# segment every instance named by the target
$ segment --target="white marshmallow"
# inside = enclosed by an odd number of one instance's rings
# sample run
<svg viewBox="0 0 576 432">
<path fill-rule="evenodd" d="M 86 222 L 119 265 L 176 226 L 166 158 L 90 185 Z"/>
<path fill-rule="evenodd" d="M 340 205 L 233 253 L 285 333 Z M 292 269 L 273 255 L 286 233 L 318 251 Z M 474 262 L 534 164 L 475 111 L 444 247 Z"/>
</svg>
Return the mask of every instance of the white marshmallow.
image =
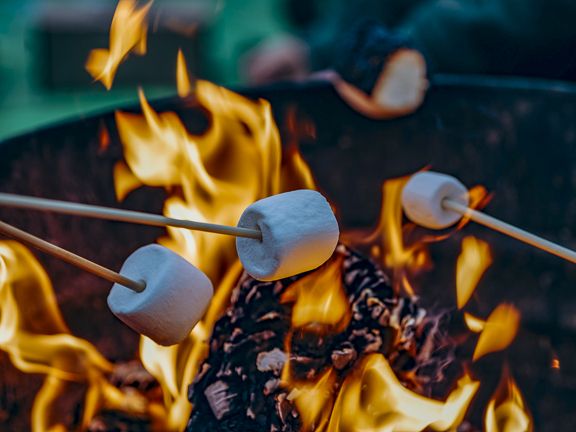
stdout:
<svg viewBox="0 0 576 432">
<path fill-rule="evenodd" d="M 402 194 L 402 204 L 407 217 L 415 223 L 428 228 L 435 229 L 441 229 L 449 227 L 462 218 L 461 214 L 445 209 L 442 205 L 442 201 L 447 198 L 467 206 L 469 202 L 468 191 L 466 187 L 456 178 L 440 173 L 425 171 L 413 175 L 404 188 Z"/>
<path fill-rule="evenodd" d="M 298 190 L 272 196 L 253 203 L 244 211 L 237 226 L 262 230 L 262 240 L 243 238 L 237 238 L 236 243 L 238 255 L 245 269 L 253 278 L 264 281 L 278 280 L 317 268 L 329 259 L 337 246 L 339 235 L 338 223 L 328 202 L 320 193 L 312 190 Z"/>
<path fill-rule="evenodd" d="M 128 257 L 121 270 L 121 274 L 134 280 L 143 280 L 147 286 L 140 294 L 119 284 L 114 284 L 107 300 L 110 309 L 117 317 L 134 330 L 165 346 L 176 344 L 186 338 L 194 326 L 202 317 L 213 295 L 212 283 L 205 274 L 177 254 L 162 246 L 155 244 L 151 244 L 138 249 Z"/>
</svg>

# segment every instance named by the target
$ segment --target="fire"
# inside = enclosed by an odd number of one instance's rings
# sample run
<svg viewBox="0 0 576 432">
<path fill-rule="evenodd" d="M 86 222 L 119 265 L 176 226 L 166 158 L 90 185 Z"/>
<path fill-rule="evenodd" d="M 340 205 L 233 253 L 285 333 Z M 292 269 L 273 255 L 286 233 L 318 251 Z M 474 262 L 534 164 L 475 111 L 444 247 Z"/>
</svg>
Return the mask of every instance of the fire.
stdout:
<svg viewBox="0 0 576 432">
<path fill-rule="evenodd" d="M 115 184 L 118 197 L 123 198 L 132 190 L 143 185 L 165 188 L 168 195 L 164 207 L 164 216 L 195 220 L 235 226 L 244 209 L 256 200 L 281 192 L 281 172 L 294 163 L 294 159 L 281 160 L 281 143 L 269 104 L 262 100 L 252 101 L 228 90 L 205 81 L 196 81 L 194 88 L 195 102 L 204 108 L 211 118 L 208 129 L 200 135 L 191 135 L 176 114 L 171 112 L 157 113 L 146 100 L 144 93 L 139 91 L 143 115 L 117 112 L 116 122 L 124 150 L 125 163 L 117 164 L 115 171 Z M 234 239 L 224 236 L 173 228 L 169 228 L 167 236 L 158 241 L 175 251 L 205 272 L 216 286 L 216 294 L 204 318 L 193 330 L 187 340 L 174 347 L 161 347 L 146 338 L 141 341 L 141 357 L 144 365 L 160 382 L 164 391 L 168 430 L 183 430 L 192 409 L 187 399 L 187 390 L 208 352 L 208 341 L 214 325 L 223 312 L 229 300 L 231 291 L 242 270 L 236 256 Z M 189 97 L 192 88 L 185 66 L 184 56 L 178 55 L 178 87 L 180 96 Z M 289 169 L 293 175 L 290 185 L 295 188 L 306 187 L 308 170 L 297 171 Z"/>
<path fill-rule="evenodd" d="M 403 178 L 388 181 L 383 184 L 383 201 L 380 224 L 377 230 L 381 236 L 382 252 L 384 267 L 390 269 L 394 272 L 394 278 L 407 293 L 413 297 L 414 291 L 409 281 L 408 274 L 422 269 L 428 266 L 430 262 L 430 258 L 427 251 L 422 243 L 415 243 L 413 247 L 406 247 L 404 240 L 404 232 L 402 228 L 402 206 L 401 195 L 408 178 Z"/>
<path fill-rule="evenodd" d="M 294 303 L 292 311 L 292 327 L 297 329 L 309 325 L 320 325 L 329 326 L 333 332 L 337 333 L 348 325 L 351 315 L 347 297 L 344 290 L 341 272 L 343 256 L 331 261 L 320 270 L 309 274 L 288 287 L 281 297 L 281 303 Z"/>
<path fill-rule="evenodd" d="M 533 428 L 532 420 L 519 389 L 514 381 L 509 375 L 508 369 L 505 368 L 501 381 L 487 408 L 485 416 L 485 428 L 486 432 L 531 432 Z"/>
<path fill-rule="evenodd" d="M 506 349 L 512 342 L 515 338 L 520 324 L 520 313 L 513 305 L 507 304 L 499 304 L 490 315 L 485 323 L 476 346 L 473 356 L 474 361 L 490 353 Z"/>
<path fill-rule="evenodd" d="M 456 230 L 463 228 L 468 222 L 468 218 L 463 218 L 454 229 L 448 232 L 430 234 L 428 233 L 418 232 L 418 227 L 411 223 L 403 224 L 402 191 L 410 177 L 403 177 L 385 181 L 382 186 L 382 204 L 378 226 L 369 236 L 345 235 L 344 240 L 352 245 L 365 246 L 371 246 L 371 255 L 382 262 L 383 267 L 391 273 L 394 286 L 397 292 L 404 292 L 410 296 L 415 296 L 413 280 L 423 272 L 431 268 L 432 263 L 428 249 L 428 244 L 446 239 Z M 469 190 L 470 208 L 480 208 L 488 203 L 490 196 L 484 187 L 476 186 Z"/>
<path fill-rule="evenodd" d="M 46 374 L 44 384 L 36 396 L 32 411 L 32 427 L 34 431 L 67 430 L 65 419 L 55 418 L 52 408 L 62 394 L 68 390 L 71 384 L 80 383 L 87 387 L 80 427 L 84 430 L 95 413 L 102 408 L 109 408 L 135 415 L 142 415 L 148 412 L 147 402 L 142 396 L 125 394 L 107 382 L 106 375 L 112 371 L 112 366 L 89 342 L 72 336 L 59 311 L 49 278 L 40 264 L 28 249 L 16 242 L 10 241 L 0 241 L 0 348 L 8 353 L 13 364 L 23 372 Z"/>
<path fill-rule="evenodd" d="M 410 297 L 415 295 L 410 277 L 430 267 L 431 261 L 425 243 L 420 241 L 409 244 L 405 240 L 408 231 L 414 227 L 413 225 L 403 226 L 403 216 L 401 196 L 404 187 L 409 178 L 404 177 L 385 181 L 382 186 L 382 206 L 378 226 L 369 236 L 360 238 L 354 236 L 344 240 L 352 244 L 365 245 L 371 246 L 371 252 L 373 256 L 381 261 L 383 265 L 392 275 L 394 287 L 397 292 L 406 292 Z"/>
<path fill-rule="evenodd" d="M 177 87 L 178 95 L 182 98 L 186 98 L 192 94 L 192 86 L 186 63 L 185 58 L 180 48 L 178 52 L 177 61 Z"/>
<path fill-rule="evenodd" d="M 485 242 L 471 236 L 463 238 L 462 245 L 462 250 L 457 261 L 456 286 L 457 290 L 457 303 L 458 309 L 462 309 L 466 304 L 474 292 L 482 276 L 488 267 L 491 265 L 492 261 L 489 245 Z"/>
<path fill-rule="evenodd" d="M 287 398 L 294 401 L 302 420 L 302 431 L 319 431 L 324 430 L 329 420 L 334 394 L 334 388 L 336 381 L 336 375 L 332 368 L 328 368 L 318 379 L 316 382 L 311 383 L 309 382 L 294 384 L 290 393 Z"/>
<path fill-rule="evenodd" d="M 362 363 L 344 382 L 335 403 L 327 430 L 329 432 L 344 432 L 419 431 L 429 428 L 438 431 L 452 430 L 461 422 L 471 401 L 480 383 L 472 380 L 467 374 L 459 380 L 457 386 L 443 402 L 424 397 L 405 388 L 398 380 L 384 356 L 377 354 L 372 354 L 364 359 Z"/>
<path fill-rule="evenodd" d="M 163 347 L 144 337 L 139 344 L 142 364 L 161 383 L 163 402 L 149 402 L 137 395 L 126 395 L 106 381 L 113 366 L 89 343 L 71 335 L 60 315 L 48 277 L 30 252 L 15 242 L 0 242 L 0 348 L 8 352 L 15 365 L 23 371 L 48 375 L 37 397 L 32 414 L 34 430 L 64 430 L 64 422 L 51 418 L 51 409 L 70 381 L 87 385 L 81 428 L 85 428 L 98 409 L 106 408 L 151 417 L 157 430 L 174 431 L 184 429 L 192 408 L 187 399 L 187 391 L 208 353 L 210 336 L 217 319 L 223 314 L 242 269 L 236 255 L 233 238 L 169 227 L 159 242 L 175 251 L 205 272 L 213 282 L 217 291 L 204 317 L 179 346 Z M 192 134 L 175 112 L 156 112 L 140 89 L 141 114 L 116 112 L 116 123 L 125 158 L 114 167 L 116 197 L 120 200 L 141 186 L 162 187 L 166 193 L 163 215 L 234 226 L 245 208 L 258 199 L 291 189 L 315 187 L 314 176 L 293 142 L 284 153 L 269 103 L 262 100 L 253 101 L 209 82 L 190 80 L 183 54 L 179 52 L 177 62 L 178 96 L 191 99 L 208 115 L 208 128 L 200 134 Z M 357 368 L 349 372 L 338 390 L 338 373 L 329 367 L 312 382 L 292 379 L 289 360 L 284 365 L 281 384 L 290 387 L 289 399 L 296 403 L 305 430 L 362 431 L 452 430 L 460 424 L 480 384 L 465 374 L 444 402 L 428 398 L 407 389 L 395 375 L 384 355 L 372 354 L 360 360 Z M 414 296 L 411 278 L 431 265 L 426 245 L 447 235 L 414 238 L 415 225 L 403 225 L 401 194 L 407 178 L 384 182 L 382 215 L 376 231 L 360 243 L 370 245 L 392 275 L 396 288 Z M 292 304 L 292 330 L 313 329 L 337 333 L 349 324 L 352 312 L 342 283 L 341 260 L 333 259 L 319 271 L 306 275 L 289 287 L 280 300 Z M 146 51 L 147 18 L 152 2 L 138 9 L 134 0 L 120 0 L 110 29 L 110 48 L 93 50 L 86 64 L 88 72 L 110 90 L 119 65 L 131 53 L 143 55 Z M 519 327 L 519 313 L 512 305 L 499 305 L 485 322 L 466 313 L 467 325 L 480 334 L 473 360 L 510 345 Z M 465 306 L 491 259 L 487 244 L 470 237 L 464 239 L 457 274 L 458 308 Z M 521 424 L 515 411 L 503 402 L 489 406 L 485 424 Z M 484 188 L 471 189 L 472 207 L 480 206 L 488 199 Z M 294 111 L 288 119 L 288 129 L 294 132 L 299 128 Z M 110 145 L 107 131 L 101 137 L 102 152 Z M 523 409 L 521 397 L 509 405 Z M 32 306 L 24 298 L 38 299 Z M 290 336 L 285 351 L 289 355 Z M 462 220 L 457 229 L 468 221 Z"/>
<path fill-rule="evenodd" d="M 95 49 L 91 51 L 86 64 L 86 69 L 94 79 L 95 81 L 99 81 L 109 90 L 111 89 L 118 67 L 127 57 L 132 52 L 138 55 L 145 55 L 147 48 L 147 16 L 152 4 L 151 1 L 140 8 L 137 8 L 136 0 L 120 0 L 111 23 L 109 49 Z"/>
<path fill-rule="evenodd" d="M 473 333 L 478 333 L 482 332 L 485 327 L 486 323 L 487 322 L 483 320 L 468 313 L 464 313 L 464 319 L 466 324 L 470 331 L 475 332 Z"/>
<path fill-rule="evenodd" d="M 129 182 L 134 184 L 130 178 L 135 177 L 142 185 L 164 187 L 169 194 L 164 211 L 166 216 L 230 225 L 235 225 L 244 209 L 254 201 L 279 192 L 280 142 L 268 103 L 263 101 L 253 102 L 225 89 L 204 81 L 197 81 L 197 101 L 212 114 L 210 128 L 201 136 L 191 135 L 175 113 L 156 113 L 148 103 L 142 91 L 140 95 L 143 115 L 118 112 L 116 118 L 118 129 L 124 148 L 124 155 L 128 169 L 117 169 L 118 176 L 115 180 L 119 190 L 127 177 L 123 174 L 129 171 Z M 233 238 L 179 229 L 169 228 L 169 236 L 160 241 L 198 266 L 217 282 L 224 272 L 236 259 Z"/>
</svg>

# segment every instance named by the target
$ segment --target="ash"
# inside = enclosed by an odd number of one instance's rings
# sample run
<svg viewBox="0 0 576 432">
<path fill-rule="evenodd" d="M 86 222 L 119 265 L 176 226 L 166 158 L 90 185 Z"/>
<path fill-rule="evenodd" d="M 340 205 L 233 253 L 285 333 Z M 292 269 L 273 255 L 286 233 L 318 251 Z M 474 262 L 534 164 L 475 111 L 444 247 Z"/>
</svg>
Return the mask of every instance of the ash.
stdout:
<svg viewBox="0 0 576 432">
<path fill-rule="evenodd" d="M 284 364 L 289 357 L 292 376 L 299 380 L 315 380 L 330 366 L 338 373 L 338 387 L 349 372 L 365 354 L 380 353 L 385 355 L 398 377 L 409 388 L 426 395 L 432 383 L 442 379 L 442 372 L 448 361 L 445 339 L 439 332 L 440 315 L 431 316 L 411 299 L 402 297 L 395 293 L 388 278 L 374 263 L 341 244 L 331 260 L 342 259 L 342 279 L 352 313 L 351 320 L 345 329 L 336 334 L 324 334 L 307 327 L 291 332 L 291 304 L 281 304 L 280 297 L 286 289 L 303 275 L 272 282 L 260 282 L 244 274 L 235 290 L 226 313 L 216 324 L 210 343 L 210 352 L 193 384 L 189 387 L 189 399 L 193 407 L 186 431 L 297 431 L 301 429 L 300 417 L 294 405 L 288 398 L 290 389 L 280 383 L 280 378 Z M 290 353 L 286 353 L 285 340 L 290 334 Z"/>
</svg>

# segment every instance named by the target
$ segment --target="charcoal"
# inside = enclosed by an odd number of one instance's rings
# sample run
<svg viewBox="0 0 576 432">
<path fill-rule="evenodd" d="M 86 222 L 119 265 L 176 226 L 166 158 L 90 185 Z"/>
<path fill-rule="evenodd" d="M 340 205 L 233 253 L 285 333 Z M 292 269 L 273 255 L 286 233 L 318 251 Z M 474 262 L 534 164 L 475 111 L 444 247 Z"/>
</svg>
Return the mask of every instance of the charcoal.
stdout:
<svg viewBox="0 0 576 432">
<path fill-rule="evenodd" d="M 431 315 L 417 305 L 414 299 L 405 298 L 395 293 L 387 275 L 370 260 L 340 244 L 327 266 L 340 258 L 343 286 L 350 306 L 351 318 L 346 327 L 333 332 L 322 332 L 313 325 L 291 330 L 291 313 L 293 305 L 279 300 L 287 288 L 305 275 L 301 275 L 273 282 L 260 282 L 244 274 L 233 292 L 230 306 L 216 324 L 210 342 L 210 352 L 194 382 L 189 387 L 189 399 L 193 407 L 186 431 L 299 431 L 302 427 L 299 413 L 289 396 L 291 389 L 284 386 L 280 379 L 286 360 L 290 359 L 290 374 L 297 380 L 314 381 L 331 366 L 336 371 L 338 386 L 364 356 L 370 353 L 380 353 L 386 356 L 396 374 L 407 388 L 423 391 L 432 383 L 442 378 L 442 370 L 446 363 L 446 350 L 437 358 L 443 336 L 439 332 L 440 315 Z"/>
</svg>

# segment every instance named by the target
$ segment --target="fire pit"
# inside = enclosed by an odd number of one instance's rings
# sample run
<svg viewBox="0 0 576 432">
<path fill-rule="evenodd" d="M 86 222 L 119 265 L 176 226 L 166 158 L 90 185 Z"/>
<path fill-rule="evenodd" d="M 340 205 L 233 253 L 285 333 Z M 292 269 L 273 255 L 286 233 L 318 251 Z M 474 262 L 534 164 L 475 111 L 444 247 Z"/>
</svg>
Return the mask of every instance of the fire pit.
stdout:
<svg viewBox="0 0 576 432">
<path fill-rule="evenodd" d="M 367 120 L 343 103 L 329 83 L 287 83 L 239 92 L 249 98 L 270 101 L 285 152 L 284 188 L 306 187 L 310 181 L 303 161 L 308 164 L 318 186 L 338 209 L 339 220 L 348 233 L 344 242 L 368 255 L 370 250 L 365 242 L 379 218 L 383 181 L 409 175 L 425 167 L 455 175 L 468 185 L 482 184 L 495 194 L 488 208 L 491 214 L 569 246 L 576 246 L 571 228 L 576 211 L 572 195 L 574 170 L 571 156 L 576 149 L 576 131 L 571 122 L 576 110 L 576 88 L 565 84 L 532 81 L 438 76 L 423 106 L 415 115 L 391 121 Z M 482 383 L 468 410 L 461 430 L 481 430 L 488 404 L 507 368 L 522 396 L 517 398 L 537 430 L 563 430 L 575 423 L 576 373 L 572 362 L 576 355 L 576 294 L 572 287 L 576 277 L 574 266 L 480 227 L 468 225 L 445 240 L 430 244 L 433 267 L 427 263 L 415 273 L 396 274 L 392 265 L 385 269 L 402 297 L 410 296 L 400 281 L 406 275 L 421 307 L 434 316 L 442 316 L 442 334 L 448 335 L 453 353 L 435 354 L 449 363 L 442 379 L 425 387 L 426 394 L 444 402 L 468 364 L 472 378 Z M 14 350 L 0 356 L 0 417 L 7 430 L 27 430 L 31 424 L 63 423 L 69 428 L 81 425 L 92 430 L 115 430 L 184 429 L 190 414 L 187 390 L 207 353 L 212 328 L 197 325 L 189 341 L 176 348 L 160 349 L 146 341 L 139 342 L 139 337 L 113 317 L 105 306 L 109 284 L 43 255 L 36 255 L 54 285 L 54 297 L 48 286 L 43 303 L 26 297 L 17 298 L 18 310 L 26 319 L 28 335 L 75 335 L 59 348 L 75 364 L 72 376 L 57 372 L 72 369 L 67 363 L 47 364 L 39 359 L 53 343 L 36 339 L 40 352 L 21 359 Z M 121 144 L 131 132 L 135 141 L 147 138 L 138 107 L 126 107 L 120 115 L 109 112 L 59 124 L 0 143 L 0 187 L 1 191 L 162 213 L 168 201 L 184 202 L 188 192 L 178 179 L 166 183 L 141 173 L 148 181 L 142 182 L 126 162 L 131 150 Z M 115 270 L 134 249 L 164 236 L 166 245 L 181 243 L 205 251 L 225 247 L 230 240 L 215 236 L 196 244 L 175 231 L 0 208 L 0 218 Z M 470 363 L 478 337 L 466 329 L 463 312 L 456 310 L 455 268 L 463 238 L 472 235 L 490 244 L 493 261 L 465 310 L 484 321 L 501 303 L 513 303 L 522 316 L 519 333 L 509 348 Z M 167 112 L 175 112 L 191 134 L 208 147 L 207 135 L 238 112 L 215 115 L 213 102 L 175 98 L 143 106 L 161 128 L 174 120 Z M 221 306 L 212 311 L 212 323 L 222 316 L 241 270 L 227 254 L 206 271 L 222 283 Z M 220 139 L 243 130 L 242 143 L 275 139 L 262 125 L 267 116 L 258 102 L 250 109 L 260 114 L 252 124 L 243 119 L 229 131 L 221 131 Z M 231 147 L 218 156 L 225 166 L 234 167 L 233 161 L 248 156 Z M 254 177 L 243 169 L 263 171 L 265 165 L 249 165 L 229 174 L 228 181 Z M 497 408 L 512 393 L 503 385 L 495 399 Z M 5 326 L 14 313 L 1 304 L 0 323 Z M 244 198 L 248 202 L 270 191 L 260 190 Z M 386 267 L 386 260 L 376 254 L 375 262 Z M 376 367 L 371 359 L 357 367 Z M 78 340 L 90 341 L 91 346 L 78 345 Z M 159 169 L 153 176 L 169 175 Z"/>
</svg>

